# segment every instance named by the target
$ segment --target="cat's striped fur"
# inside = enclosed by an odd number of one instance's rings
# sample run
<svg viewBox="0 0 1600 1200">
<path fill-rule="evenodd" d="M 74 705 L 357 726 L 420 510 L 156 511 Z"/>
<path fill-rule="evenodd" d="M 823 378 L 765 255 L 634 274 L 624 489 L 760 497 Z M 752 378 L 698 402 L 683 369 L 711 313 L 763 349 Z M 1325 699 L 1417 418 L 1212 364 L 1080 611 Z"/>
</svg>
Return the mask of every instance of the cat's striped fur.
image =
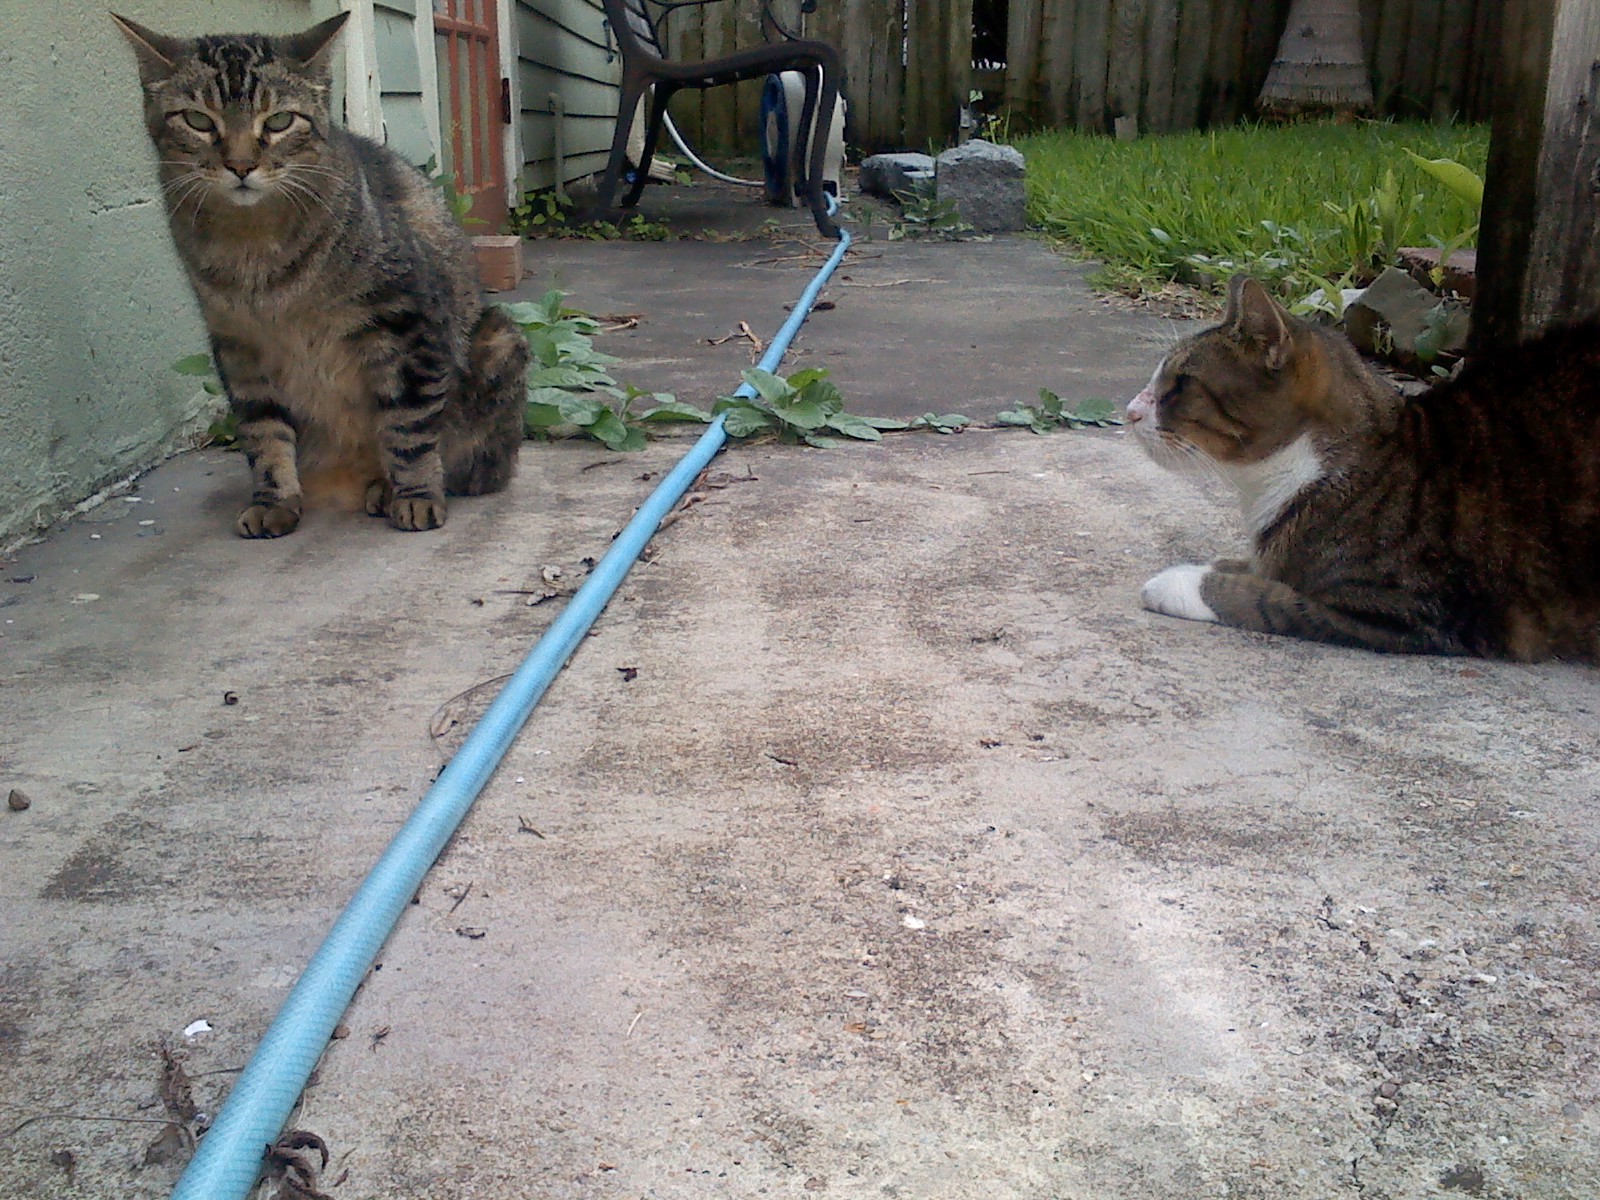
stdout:
<svg viewBox="0 0 1600 1200">
<path fill-rule="evenodd" d="M 1591 322 L 1556 331 L 1508 352 L 1474 358 L 1457 377 L 1409 400 L 1367 368 L 1342 335 L 1293 318 L 1252 279 L 1235 278 L 1223 322 L 1176 345 L 1128 410 L 1133 432 L 1155 459 L 1170 466 L 1203 465 L 1238 485 L 1255 545 L 1251 560 L 1173 567 L 1149 580 L 1142 596 L 1147 607 L 1170 615 L 1382 651 L 1482 655 L 1515 659 L 1600 658 L 1600 325 Z"/>
<path fill-rule="evenodd" d="M 510 480 L 523 433 L 527 344 L 500 309 L 482 305 L 469 245 L 436 187 L 397 154 L 332 124 L 328 56 L 347 13 L 294 36 L 229 35 L 180 40 L 116 18 L 138 55 L 148 132 L 155 143 L 172 236 L 200 304 L 253 476 L 253 495 L 235 527 L 245 537 L 276 537 L 297 528 L 307 493 L 353 487 L 369 511 L 406 530 L 435 528 L 446 520 L 445 494 L 475 494 L 502 489 Z"/>
</svg>

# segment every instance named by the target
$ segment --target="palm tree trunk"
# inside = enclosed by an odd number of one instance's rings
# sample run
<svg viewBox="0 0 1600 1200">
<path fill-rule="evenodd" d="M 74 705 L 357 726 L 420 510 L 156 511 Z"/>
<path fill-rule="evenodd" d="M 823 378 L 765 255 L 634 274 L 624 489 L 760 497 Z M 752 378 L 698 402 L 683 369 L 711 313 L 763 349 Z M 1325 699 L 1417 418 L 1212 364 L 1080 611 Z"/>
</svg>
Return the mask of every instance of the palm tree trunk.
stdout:
<svg viewBox="0 0 1600 1200">
<path fill-rule="evenodd" d="M 1367 111 L 1373 107 L 1373 96 L 1361 39 L 1359 0 L 1294 0 L 1274 62 L 1258 100 L 1259 107 L 1268 114 L 1289 115 Z"/>
</svg>

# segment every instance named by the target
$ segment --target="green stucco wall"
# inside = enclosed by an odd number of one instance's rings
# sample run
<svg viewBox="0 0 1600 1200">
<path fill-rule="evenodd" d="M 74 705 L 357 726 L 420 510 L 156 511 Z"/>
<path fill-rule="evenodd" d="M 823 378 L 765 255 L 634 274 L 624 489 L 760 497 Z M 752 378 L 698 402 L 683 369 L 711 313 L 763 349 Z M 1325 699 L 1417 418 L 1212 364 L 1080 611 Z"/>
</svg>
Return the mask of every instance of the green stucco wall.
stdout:
<svg viewBox="0 0 1600 1200">
<path fill-rule="evenodd" d="M 150 464 L 194 429 L 204 410 L 193 381 L 173 374 L 170 363 L 206 347 L 204 331 L 172 249 L 155 181 L 153 151 L 144 132 L 135 59 L 99 0 L 10 3 L 0 44 L 0 550 L 92 493 Z M 338 7 L 332 0 L 127 0 L 118 10 L 150 27 L 176 34 L 252 29 L 280 33 L 303 27 Z"/>
</svg>

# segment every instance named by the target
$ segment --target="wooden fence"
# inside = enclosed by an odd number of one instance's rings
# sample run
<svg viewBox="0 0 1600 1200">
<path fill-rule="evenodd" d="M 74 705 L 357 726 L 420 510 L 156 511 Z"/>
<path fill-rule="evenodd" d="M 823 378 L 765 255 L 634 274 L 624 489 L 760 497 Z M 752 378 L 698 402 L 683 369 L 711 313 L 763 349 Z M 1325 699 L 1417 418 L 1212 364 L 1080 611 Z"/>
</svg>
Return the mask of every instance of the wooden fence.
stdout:
<svg viewBox="0 0 1600 1200">
<path fill-rule="evenodd" d="M 975 86 L 983 90 L 985 111 L 1008 110 L 1023 123 L 1109 131 L 1115 117 L 1134 116 L 1143 131 L 1172 131 L 1230 123 L 1249 115 L 1274 57 L 1292 0 L 978 0 L 979 37 L 973 39 L 974 0 L 820 0 L 818 12 L 807 19 L 806 35 L 838 45 L 845 58 L 853 143 L 869 151 L 948 144 L 955 133 L 959 99 Z M 1407 118 L 1487 120 L 1502 0 L 1361 0 L 1366 55 L 1379 111 Z M 669 25 L 669 46 L 681 57 L 718 53 L 751 44 L 761 36 L 756 0 L 735 0 L 677 11 Z M 760 87 L 742 84 L 681 101 L 679 125 L 708 146 L 755 148 Z M 973 62 L 974 45 L 1005 47 L 1005 63 Z M 776 9 L 797 23 L 797 0 L 784 0 Z"/>
</svg>

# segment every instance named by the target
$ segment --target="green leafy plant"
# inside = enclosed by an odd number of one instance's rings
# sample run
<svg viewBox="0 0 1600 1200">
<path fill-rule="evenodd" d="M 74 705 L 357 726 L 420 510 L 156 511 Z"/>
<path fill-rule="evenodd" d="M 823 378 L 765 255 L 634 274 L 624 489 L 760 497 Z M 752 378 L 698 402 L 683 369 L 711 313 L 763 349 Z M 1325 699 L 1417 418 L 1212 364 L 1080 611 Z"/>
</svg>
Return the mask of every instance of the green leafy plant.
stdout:
<svg viewBox="0 0 1600 1200">
<path fill-rule="evenodd" d="M 482 219 L 470 216 L 472 202 L 471 197 L 458 192 L 455 186 L 452 174 L 440 169 L 436 156 L 430 156 L 421 169 L 426 177 L 440 190 L 455 220 L 464 227 L 487 224 Z"/>
<path fill-rule="evenodd" d="M 522 203 L 508 213 L 507 226 L 511 232 L 528 237 L 547 237 L 599 241 L 620 240 L 643 241 L 663 241 L 672 239 L 672 231 L 665 223 L 651 221 L 637 213 L 621 223 L 599 220 L 584 222 L 575 219 L 577 206 L 571 199 L 553 190 L 526 193 Z"/>
<path fill-rule="evenodd" d="M 1000 424 L 1026 427 L 1036 434 L 1045 434 L 1054 430 L 1118 426 L 1125 424 L 1112 401 L 1102 398 L 1087 398 L 1070 409 L 1064 399 L 1047 388 L 1040 388 L 1038 405 L 1022 403 L 1014 409 L 1000 412 L 996 419 Z"/>
<path fill-rule="evenodd" d="M 1352 268 L 1335 280 L 1323 280 L 1310 292 L 1292 301 L 1289 305 L 1290 312 L 1302 316 L 1319 315 L 1334 323 L 1342 321 L 1345 309 L 1345 290 L 1354 287 L 1355 273 Z"/>
<path fill-rule="evenodd" d="M 208 395 L 218 398 L 224 394 L 224 389 L 216 374 L 212 356 L 208 353 L 201 352 L 180 358 L 171 364 L 171 369 L 178 374 L 198 378 L 201 386 Z"/>
<path fill-rule="evenodd" d="M 1471 206 L 1475 217 L 1471 226 L 1446 239 L 1432 238 L 1440 252 L 1439 265 L 1430 272 L 1435 287 L 1443 285 L 1446 267 L 1454 253 L 1465 246 L 1476 242 L 1485 186 L 1483 178 L 1464 164 L 1448 158 L 1426 159 L 1408 148 L 1403 148 L 1413 163 L 1441 184 L 1462 202 Z"/>
<path fill-rule="evenodd" d="M 913 419 L 907 426 L 911 429 L 927 429 L 942 435 L 946 435 L 960 432 L 971 424 L 970 419 L 964 415 L 955 413 L 941 414 L 930 412 Z"/>
<path fill-rule="evenodd" d="M 616 451 L 633 451 L 645 447 L 648 425 L 669 422 L 708 422 L 711 415 L 666 393 L 650 393 L 616 380 L 608 371 L 618 360 L 593 349 L 592 335 L 599 330 L 599 322 L 588 314 L 563 306 L 563 293 L 552 289 L 537 301 L 505 305 L 505 311 L 524 333 L 533 358 L 528 377 L 527 432 L 530 437 L 581 435 L 591 437 Z"/>
<path fill-rule="evenodd" d="M 507 227 L 510 232 L 523 236 L 565 225 L 573 203 L 555 190 L 540 192 L 529 192 L 524 195 L 522 203 L 509 211 L 507 217 Z"/>
<path fill-rule="evenodd" d="M 1408 148 L 1402 147 L 1404 151 L 1414 164 L 1442 184 L 1456 196 L 1470 205 L 1476 210 L 1481 210 L 1485 187 L 1483 177 L 1460 162 L 1447 158 L 1427 159 Z"/>
<path fill-rule="evenodd" d="M 181 375 L 197 378 L 208 396 L 219 398 L 225 396 L 225 391 L 216 373 L 212 355 L 202 352 L 180 358 L 171 364 L 171 369 Z M 225 411 L 209 424 L 207 431 L 208 443 L 226 448 L 238 448 L 238 431 L 237 418 L 232 411 Z"/>
<path fill-rule="evenodd" d="M 884 432 L 906 430 L 911 423 L 891 419 L 859 416 L 845 412 L 842 397 L 825 369 L 815 368 L 798 371 L 786 379 L 757 367 L 743 372 L 744 381 L 757 393 L 752 397 L 733 395 L 719 399 L 712 411 L 724 415 L 724 427 L 731 438 L 746 438 L 769 434 L 789 443 L 802 443 L 821 448 L 843 445 L 842 439 L 879 442 Z"/>
<path fill-rule="evenodd" d="M 950 241 L 967 239 L 974 234 L 974 227 L 964 220 L 952 202 L 938 200 L 931 188 L 918 188 L 914 190 L 896 192 L 895 196 L 901 206 L 900 220 L 890 226 L 888 240 L 899 240 L 907 238 L 930 238 Z"/>
<path fill-rule="evenodd" d="M 722 397 L 709 412 L 664 393 L 649 393 L 616 379 L 609 371 L 619 360 L 594 350 L 592 339 L 600 324 L 593 316 L 564 306 L 562 293 L 552 289 L 539 300 L 503 306 L 527 338 L 533 358 L 528 377 L 527 431 L 530 437 L 588 436 L 619 452 L 645 448 L 650 427 L 668 423 L 706 423 L 721 413 L 730 439 L 770 436 L 786 442 L 826 447 L 844 444 L 844 440 L 879 441 L 885 432 L 924 428 L 948 435 L 971 423 L 963 415 L 927 413 L 911 422 L 846 413 L 842 397 L 824 369 L 806 369 L 785 378 L 754 367 L 742 375 L 756 395 Z"/>
</svg>

